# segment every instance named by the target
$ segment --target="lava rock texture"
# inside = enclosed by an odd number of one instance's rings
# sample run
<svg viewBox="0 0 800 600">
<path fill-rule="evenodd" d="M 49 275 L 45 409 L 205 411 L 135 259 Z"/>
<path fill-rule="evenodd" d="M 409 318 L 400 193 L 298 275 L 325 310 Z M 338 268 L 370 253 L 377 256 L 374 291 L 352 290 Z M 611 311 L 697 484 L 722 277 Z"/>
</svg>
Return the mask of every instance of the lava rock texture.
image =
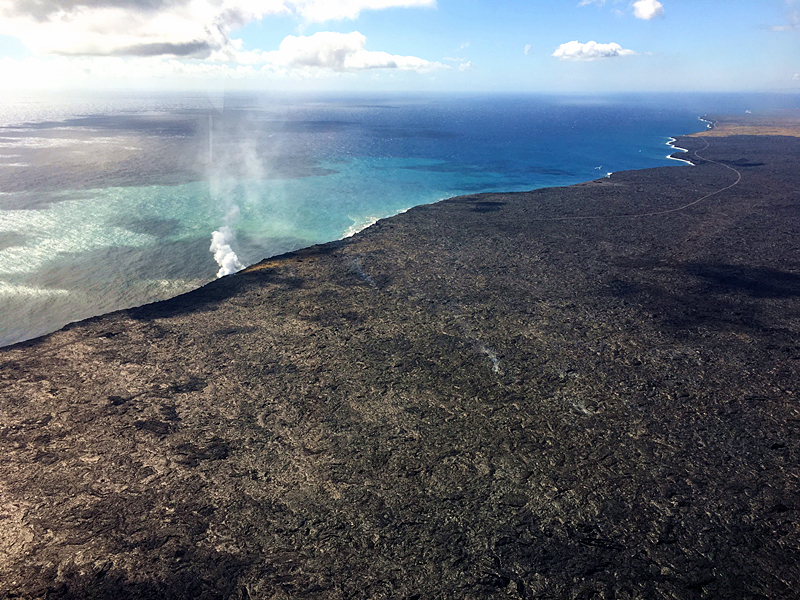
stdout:
<svg viewBox="0 0 800 600">
<path fill-rule="evenodd" d="M 172 300 L 98 317 L 0 351 L 0 592 L 4 598 L 401 599 L 454 598 L 796 598 L 800 587 L 800 404 L 800 138 L 781 136 L 679 137 L 695 165 L 627 172 L 572 187 L 454 198 L 379 222 L 355 237 L 274 258 Z"/>
</svg>

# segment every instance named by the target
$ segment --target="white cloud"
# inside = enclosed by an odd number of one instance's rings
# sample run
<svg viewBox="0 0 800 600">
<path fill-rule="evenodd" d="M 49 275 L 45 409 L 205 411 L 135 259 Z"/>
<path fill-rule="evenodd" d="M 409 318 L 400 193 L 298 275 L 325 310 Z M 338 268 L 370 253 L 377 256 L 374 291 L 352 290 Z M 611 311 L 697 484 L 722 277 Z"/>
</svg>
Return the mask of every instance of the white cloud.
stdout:
<svg viewBox="0 0 800 600">
<path fill-rule="evenodd" d="M 581 1 L 578 6 L 584 6 L 592 4 L 596 4 L 598 6 L 602 6 L 605 4 L 605 0 L 581 0 Z"/>
<path fill-rule="evenodd" d="M 181 59 L 157 56 L 143 57 L 95 56 L 87 57 L 59 56 L 29 57 L 19 60 L 0 56 L 0 90 L 36 89 L 92 85 L 105 86 L 124 86 L 136 82 L 159 80 L 168 85 L 181 86 L 181 82 L 217 80 L 291 80 L 332 77 L 351 77 L 359 71 L 381 69 L 422 73 L 452 68 L 446 65 L 412 56 L 391 55 L 385 52 L 365 50 L 366 38 L 358 32 L 348 34 L 321 32 L 309 37 L 287 36 L 275 52 L 236 52 L 237 64 L 227 64 L 211 60 Z M 472 67 L 468 61 L 459 66 L 460 71 Z"/>
<path fill-rule="evenodd" d="M 530 45 L 532 44 L 526 44 L 523 51 L 525 56 L 530 55 L 532 46 Z"/>
<path fill-rule="evenodd" d="M 229 37 L 230 30 L 270 14 L 288 13 L 288 9 L 281 0 L 161 0 L 156 0 L 149 6 L 135 0 L 98 0 L 89 7 L 78 0 L 7 0 L 0 3 L 0 33 L 16 37 L 36 54 L 88 55 L 93 56 L 175 56 L 204 58 L 215 52 L 236 50 Z"/>
<path fill-rule="evenodd" d="M 774 31 L 800 31 L 800 13 L 796 10 L 789 14 L 788 20 L 788 24 L 784 25 L 777 25 L 770 28 Z"/>
<path fill-rule="evenodd" d="M 435 0 L 0 0 L 0 33 L 15 37 L 36 54 L 100 56 L 171 56 L 233 60 L 239 49 L 235 40 L 230 39 L 230 31 L 269 15 L 285 14 L 316 22 L 357 18 L 362 11 L 404 7 L 436 7 Z"/>
<path fill-rule="evenodd" d="M 383 52 L 365 50 L 366 38 L 359 31 L 346 34 L 333 32 L 319 32 L 311 36 L 286 36 L 277 51 L 263 53 L 262 58 L 264 62 L 284 67 L 297 68 L 326 69 L 336 71 L 354 71 L 368 69 L 395 69 L 421 72 L 425 72 L 449 67 L 440 63 L 428 61 L 417 57 L 393 55 Z"/>
<path fill-rule="evenodd" d="M 436 8 L 436 0 L 295 0 L 287 3 L 293 6 L 295 12 L 306 20 L 313 22 L 321 22 L 333 20 L 356 19 L 363 10 L 381 10 L 391 8 L 427 7 L 428 8 Z"/>
<path fill-rule="evenodd" d="M 552 55 L 557 58 L 564 60 L 583 61 L 589 61 L 604 58 L 608 58 L 632 55 L 636 54 L 634 50 L 624 49 L 617 43 L 611 43 L 603 44 L 592 41 L 585 43 L 581 43 L 577 41 L 572 41 L 560 45 Z"/>
<path fill-rule="evenodd" d="M 663 16 L 664 12 L 663 5 L 657 0 L 638 0 L 633 3 L 634 15 L 637 18 L 645 20 L 650 20 L 654 18 Z"/>
<path fill-rule="evenodd" d="M 468 41 L 461 44 L 456 50 L 456 55 L 443 57 L 443 60 L 452 63 L 458 63 L 457 69 L 462 72 L 473 69 L 474 67 L 473 63 L 464 56 L 459 56 L 458 53 L 469 48 L 470 42 Z"/>
</svg>

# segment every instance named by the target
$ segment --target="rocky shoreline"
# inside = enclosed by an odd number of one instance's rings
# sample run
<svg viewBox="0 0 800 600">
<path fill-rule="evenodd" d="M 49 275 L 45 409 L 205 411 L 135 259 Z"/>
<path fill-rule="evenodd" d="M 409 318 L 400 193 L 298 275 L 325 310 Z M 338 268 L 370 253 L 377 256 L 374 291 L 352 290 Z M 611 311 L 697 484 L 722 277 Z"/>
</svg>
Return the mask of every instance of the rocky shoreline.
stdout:
<svg viewBox="0 0 800 600">
<path fill-rule="evenodd" d="M 800 138 L 781 135 L 678 137 L 695 165 L 623 172 L 587 184 L 522 193 L 466 196 L 416 208 L 371 227 L 355 237 L 278 257 L 174 299 L 77 323 L 53 334 L 0 350 L 0 597 L 16 598 L 794 598 L 800 585 L 800 404 Z"/>
</svg>

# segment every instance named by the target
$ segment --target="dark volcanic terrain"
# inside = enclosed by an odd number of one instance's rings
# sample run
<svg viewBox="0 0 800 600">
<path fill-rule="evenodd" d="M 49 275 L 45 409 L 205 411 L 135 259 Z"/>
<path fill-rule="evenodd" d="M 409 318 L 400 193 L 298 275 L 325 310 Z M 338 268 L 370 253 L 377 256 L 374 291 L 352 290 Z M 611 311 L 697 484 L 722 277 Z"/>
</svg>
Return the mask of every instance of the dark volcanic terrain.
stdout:
<svg viewBox="0 0 800 600">
<path fill-rule="evenodd" d="M 43 338 L 0 350 L 0 596 L 7 598 L 399 599 L 456 598 L 798 598 L 800 577 L 800 138 L 785 136 L 680 137 L 677 145 L 690 149 L 696 166 L 624 172 L 587 184 L 522 193 L 466 196 L 411 210 L 346 240 L 276 258 L 172 300 L 85 321 Z"/>
</svg>

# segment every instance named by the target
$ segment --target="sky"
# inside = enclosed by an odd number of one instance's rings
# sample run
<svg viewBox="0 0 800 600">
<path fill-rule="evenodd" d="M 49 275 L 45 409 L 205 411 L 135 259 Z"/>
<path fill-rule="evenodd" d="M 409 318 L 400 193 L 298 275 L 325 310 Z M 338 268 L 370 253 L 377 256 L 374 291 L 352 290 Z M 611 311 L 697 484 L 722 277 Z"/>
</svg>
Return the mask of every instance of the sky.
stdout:
<svg viewBox="0 0 800 600">
<path fill-rule="evenodd" d="M 0 90 L 117 89 L 176 89 L 507 92 L 586 93 L 672 91 L 767 91 L 800 92 L 800 0 L 406 0 L 0 0 Z"/>
</svg>

